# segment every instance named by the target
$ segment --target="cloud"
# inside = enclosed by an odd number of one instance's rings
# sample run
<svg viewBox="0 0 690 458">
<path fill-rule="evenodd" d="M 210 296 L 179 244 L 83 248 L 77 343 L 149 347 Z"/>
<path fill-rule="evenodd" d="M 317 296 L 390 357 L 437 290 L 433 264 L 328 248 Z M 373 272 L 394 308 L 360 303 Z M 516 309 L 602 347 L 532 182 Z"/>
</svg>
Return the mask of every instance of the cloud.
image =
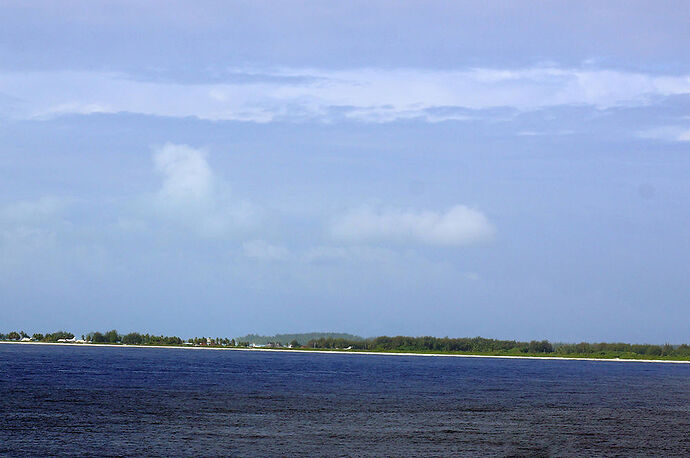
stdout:
<svg viewBox="0 0 690 458">
<path fill-rule="evenodd" d="M 185 145 L 179 145 L 168 143 L 154 152 L 155 170 L 165 177 L 160 193 L 163 198 L 184 202 L 194 202 L 203 201 L 211 198 L 214 184 L 214 177 L 207 161 L 205 153 Z"/>
<path fill-rule="evenodd" d="M 154 150 L 153 159 L 155 170 L 162 178 L 161 186 L 151 202 L 157 215 L 184 228 L 190 229 L 205 237 L 225 237 L 235 232 L 247 229 L 253 225 L 257 216 L 257 208 L 247 202 L 234 199 L 227 184 L 216 178 L 207 160 L 205 152 L 186 145 L 168 143 Z"/>
<path fill-rule="evenodd" d="M 242 248 L 246 257 L 262 260 L 281 260 L 286 259 L 289 253 L 285 247 L 270 244 L 263 240 L 252 240 L 243 243 Z"/>
<path fill-rule="evenodd" d="M 599 108 L 647 105 L 659 97 L 690 93 L 690 75 L 672 76 L 605 70 L 547 67 L 516 69 L 479 68 L 456 70 L 392 69 L 365 68 L 345 70 L 291 68 L 257 71 L 250 68 L 230 69 L 224 82 L 186 84 L 173 82 L 138 80 L 131 75 L 116 73 L 63 71 L 39 72 L 0 72 L 0 91 L 17 102 L 3 109 L 8 113 L 19 118 L 43 119 L 68 114 L 114 113 L 123 112 L 172 117 L 197 117 L 201 119 L 264 122 L 279 120 L 307 120 L 331 121 L 344 118 L 364 122 L 383 122 L 414 118 L 433 122 L 451 119 L 461 120 L 481 116 L 494 116 L 490 113 L 467 113 L 506 107 L 522 111 L 569 105 L 584 105 Z"/>
<path fill-rule="evenodd" d="M 460 205 L 456 205 L 444 212 L 391 210 L 377 211 L 370 208 L 365 208 L 350 212 L 334 221 L 331 226 L 331 235 L 337 239 L 357 242 L 378 241 L 401 242 L 412 242 L 436 245 L 444 245 L 455 246 L 473 243 L 489 238 L 495 231 L 482 212 Z"/>
<path fill-rule="evenodd" d="M 690 128 L 681 126 L 662 126 L 638 132 L 638 136 L 642 138 L 652 139 L 673 142 L 686 142 L 690 141 Z"/>
</svg>

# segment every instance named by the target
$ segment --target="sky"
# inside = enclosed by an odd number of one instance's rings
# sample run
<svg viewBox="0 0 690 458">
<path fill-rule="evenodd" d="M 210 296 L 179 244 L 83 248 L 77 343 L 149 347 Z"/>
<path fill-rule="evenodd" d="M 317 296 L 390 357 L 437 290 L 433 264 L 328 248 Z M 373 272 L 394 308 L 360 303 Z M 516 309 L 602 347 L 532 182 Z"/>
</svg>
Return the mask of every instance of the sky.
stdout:
<svg viewBox="0 0 690 458">
<path fill-rule="evenodd" d="M 264 2 L 0 1 L 0 331 L 44 332 L 65 329 L 78 333 L 111 329 L 183 336 L 329 331 L 371 335 L 478 336 L 526 340 L 688 343 L 690 327 L 690 3 L 683 1 L 444 2 L 440 1 Z"/>
</svg>

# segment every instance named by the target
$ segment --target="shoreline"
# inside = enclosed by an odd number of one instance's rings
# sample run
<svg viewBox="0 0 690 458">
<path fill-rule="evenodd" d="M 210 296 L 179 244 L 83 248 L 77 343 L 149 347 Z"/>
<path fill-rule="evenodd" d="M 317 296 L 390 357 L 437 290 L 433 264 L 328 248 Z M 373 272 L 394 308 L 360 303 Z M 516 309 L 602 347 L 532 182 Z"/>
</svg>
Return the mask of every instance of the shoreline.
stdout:
<svg viewBox="0 0 690 458">
<path fill-rule="evenodd" d="M 179 349 L 202 350 L 235 351 L 266 352 L 316 353 L 323 354 L 375 355 L 384 356 L 407 356 L 440 357 L 482 358 L 518 359 L 541 360 L 584 361 L 623 362 L 656 363 L 690 364 L 690 360 L 665 360 L 643 359 L 597 358 L 550 356 L 491 355 L 471 354 L 427 353 L 397 352 L 389 352 L 338 350 L 318 350 L 257 348 L 219 347 L 163 345 L 142 345 L 83 343 L 34 342 L 0 341 L 0 344 L 29 345 L 71 346 L 88 347 L 129 348 L 145 348 Z"/>
</svg>

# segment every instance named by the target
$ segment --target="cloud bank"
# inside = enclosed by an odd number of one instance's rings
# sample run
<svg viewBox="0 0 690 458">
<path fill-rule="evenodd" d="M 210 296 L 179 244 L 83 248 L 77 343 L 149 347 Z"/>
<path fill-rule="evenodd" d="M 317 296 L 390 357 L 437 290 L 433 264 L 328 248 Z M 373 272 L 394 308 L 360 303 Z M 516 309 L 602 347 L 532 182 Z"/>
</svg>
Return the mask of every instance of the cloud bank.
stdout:
<svg viewBox="0 0 690 458">
<path fill-rule="evenodd" d="M 456 205 L 444 212 L 391 210 L 377 211 L 370 208 L 366 208 L 350 212 L 334 221 L 331 226 L 331 235 L 340 240 L 357 242 L 380 241 L 421 243 L 425 244 L 454 246 L 468 244 L 487 239 L 494 233 L 494 229 L 485 216 L 480 212 L 462 205 Z"/>
<path fill-rule="evenodd" d="M 583 105 L 601 108 L 644 105 L 659 97 L 690 93 L 690 76 L 657 75 L 619 71 L 545 67 L 516 69 L 479 68 L 460 70 L 382 69 L 368 68 L 349 70 L 295 69 L 258 70 L 247 68 L 228 70 L 226 82 L 185 84 L 173 82 L 138 80 L 130 75 L 117 73 L 63 71 L 37 72 L 0 72 L 0 91 L 16 102 L 4 108 L 4 114 L 21 118 L 40 119 L 70 114 L 113 113 L 125 112 L 168 117 L 195 117 L 208 120 L 232 120 L 262 122 L 281 120 L 311 120 L 328 121 L 347 119 L 365 122 L 382 122 L 414 118 L 432 121 L 467 118 L 481 115 L 461 111 L 506 108 L 525 111 L 564 105 Z"/>
</svg>

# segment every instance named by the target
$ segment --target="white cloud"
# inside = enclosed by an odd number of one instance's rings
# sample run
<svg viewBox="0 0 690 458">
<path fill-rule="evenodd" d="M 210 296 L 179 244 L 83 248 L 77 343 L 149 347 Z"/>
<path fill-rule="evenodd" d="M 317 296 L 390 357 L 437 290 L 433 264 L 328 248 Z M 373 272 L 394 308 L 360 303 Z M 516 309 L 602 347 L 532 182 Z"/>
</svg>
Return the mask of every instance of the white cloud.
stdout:
<svg viewBox="0 0 690 458">
<path fill-rule="evenodd" d="M 368 68 L 348 70 L 290 69 L 254 72 L 250 69 L 231 69 L 231 75 L 244 75 L 243 82 L 188 84 L 135 80 L 124 74 L 93 72 L 0 72 L 0 91 L 17 101 L 7 109 L 15 116 L 25 118 L 43 118 L 75 113 L 79 114 L 124 112 L 173 117 L 195 116 L 202 119 L 268 122 L 277 119 L 313 119 L 328 121 L 337 116 L 368 122 L 382 122 L 408 118 L 422 118 L 432 122 L 447 119 L 468 119 L 468 114 L 449 111 L 438 113 L 434 109 L 451 107 L 477 110 L 501 107 L 529 110 L 562 105 L 587 105 L 600 108 L 645 105 L 654 97 L 690 93 L 690 76 L 670 76 L 614 71 L 548 67 L 537 67 L 509 70 L 482 68 L 459 70 L 382 69 Z"/>
<path fill-rule="evenodd" d="M 690 141 L 690 130 L 688 127 L 678 126 L 662 126 L 638 132 L 638 136 L 642 138 L 654 139 L 671 142 L 686 142 Z"/>
<path fill-rule="evenodd" d="M 261 260 L 281 260 L 286 259 L 289 253 L 285 247 L 270 244 L 263 240 L 252 240 L 243 243 L 242 245 L 245 256 Z"/>
<path fill-rule="evenodd" d="M 185 202 L 187 201 L 194 202 L 203 201 L 211 198 L 214 184 L 214 177 L 207 161 L 205 153 L 185 145 L 178 145 L 168 143 L 154 152 L 154 160 L 156 171 L 163 175 L 164 181 L 160 193 L 163 198 Z"/>
<path fill-rule="evenodd" d="M 251 204 L 234 199 L 226 184 L 216 178 L 203 151 L 188 146 L 168 143 L 154 151 L 153 158 L 156 170 L 163 178 L 161 186 L 153 200 L 154 209 L 169 221 L 196 231 L 202 236 L 213 237 L 222 237 L 241 229 L 245 229 L 253 224 L 257 214 L 256 208 Z"/>
<path fill-rule="evenodd" d="M 377 211 L 370 208 L 365 208 L 350 212 L 334 221 L 331 226 L 331 234 L 338 239 L 358 242 L 371 241 L 415 242 L 428 244 L 445 245 L 463 245 L 483 240 L 491 236 L 494 231 L 492 226 L 481 212 L 462 205 L 456 205 L 444 212 L 391 210 Z"/>
</svg>

